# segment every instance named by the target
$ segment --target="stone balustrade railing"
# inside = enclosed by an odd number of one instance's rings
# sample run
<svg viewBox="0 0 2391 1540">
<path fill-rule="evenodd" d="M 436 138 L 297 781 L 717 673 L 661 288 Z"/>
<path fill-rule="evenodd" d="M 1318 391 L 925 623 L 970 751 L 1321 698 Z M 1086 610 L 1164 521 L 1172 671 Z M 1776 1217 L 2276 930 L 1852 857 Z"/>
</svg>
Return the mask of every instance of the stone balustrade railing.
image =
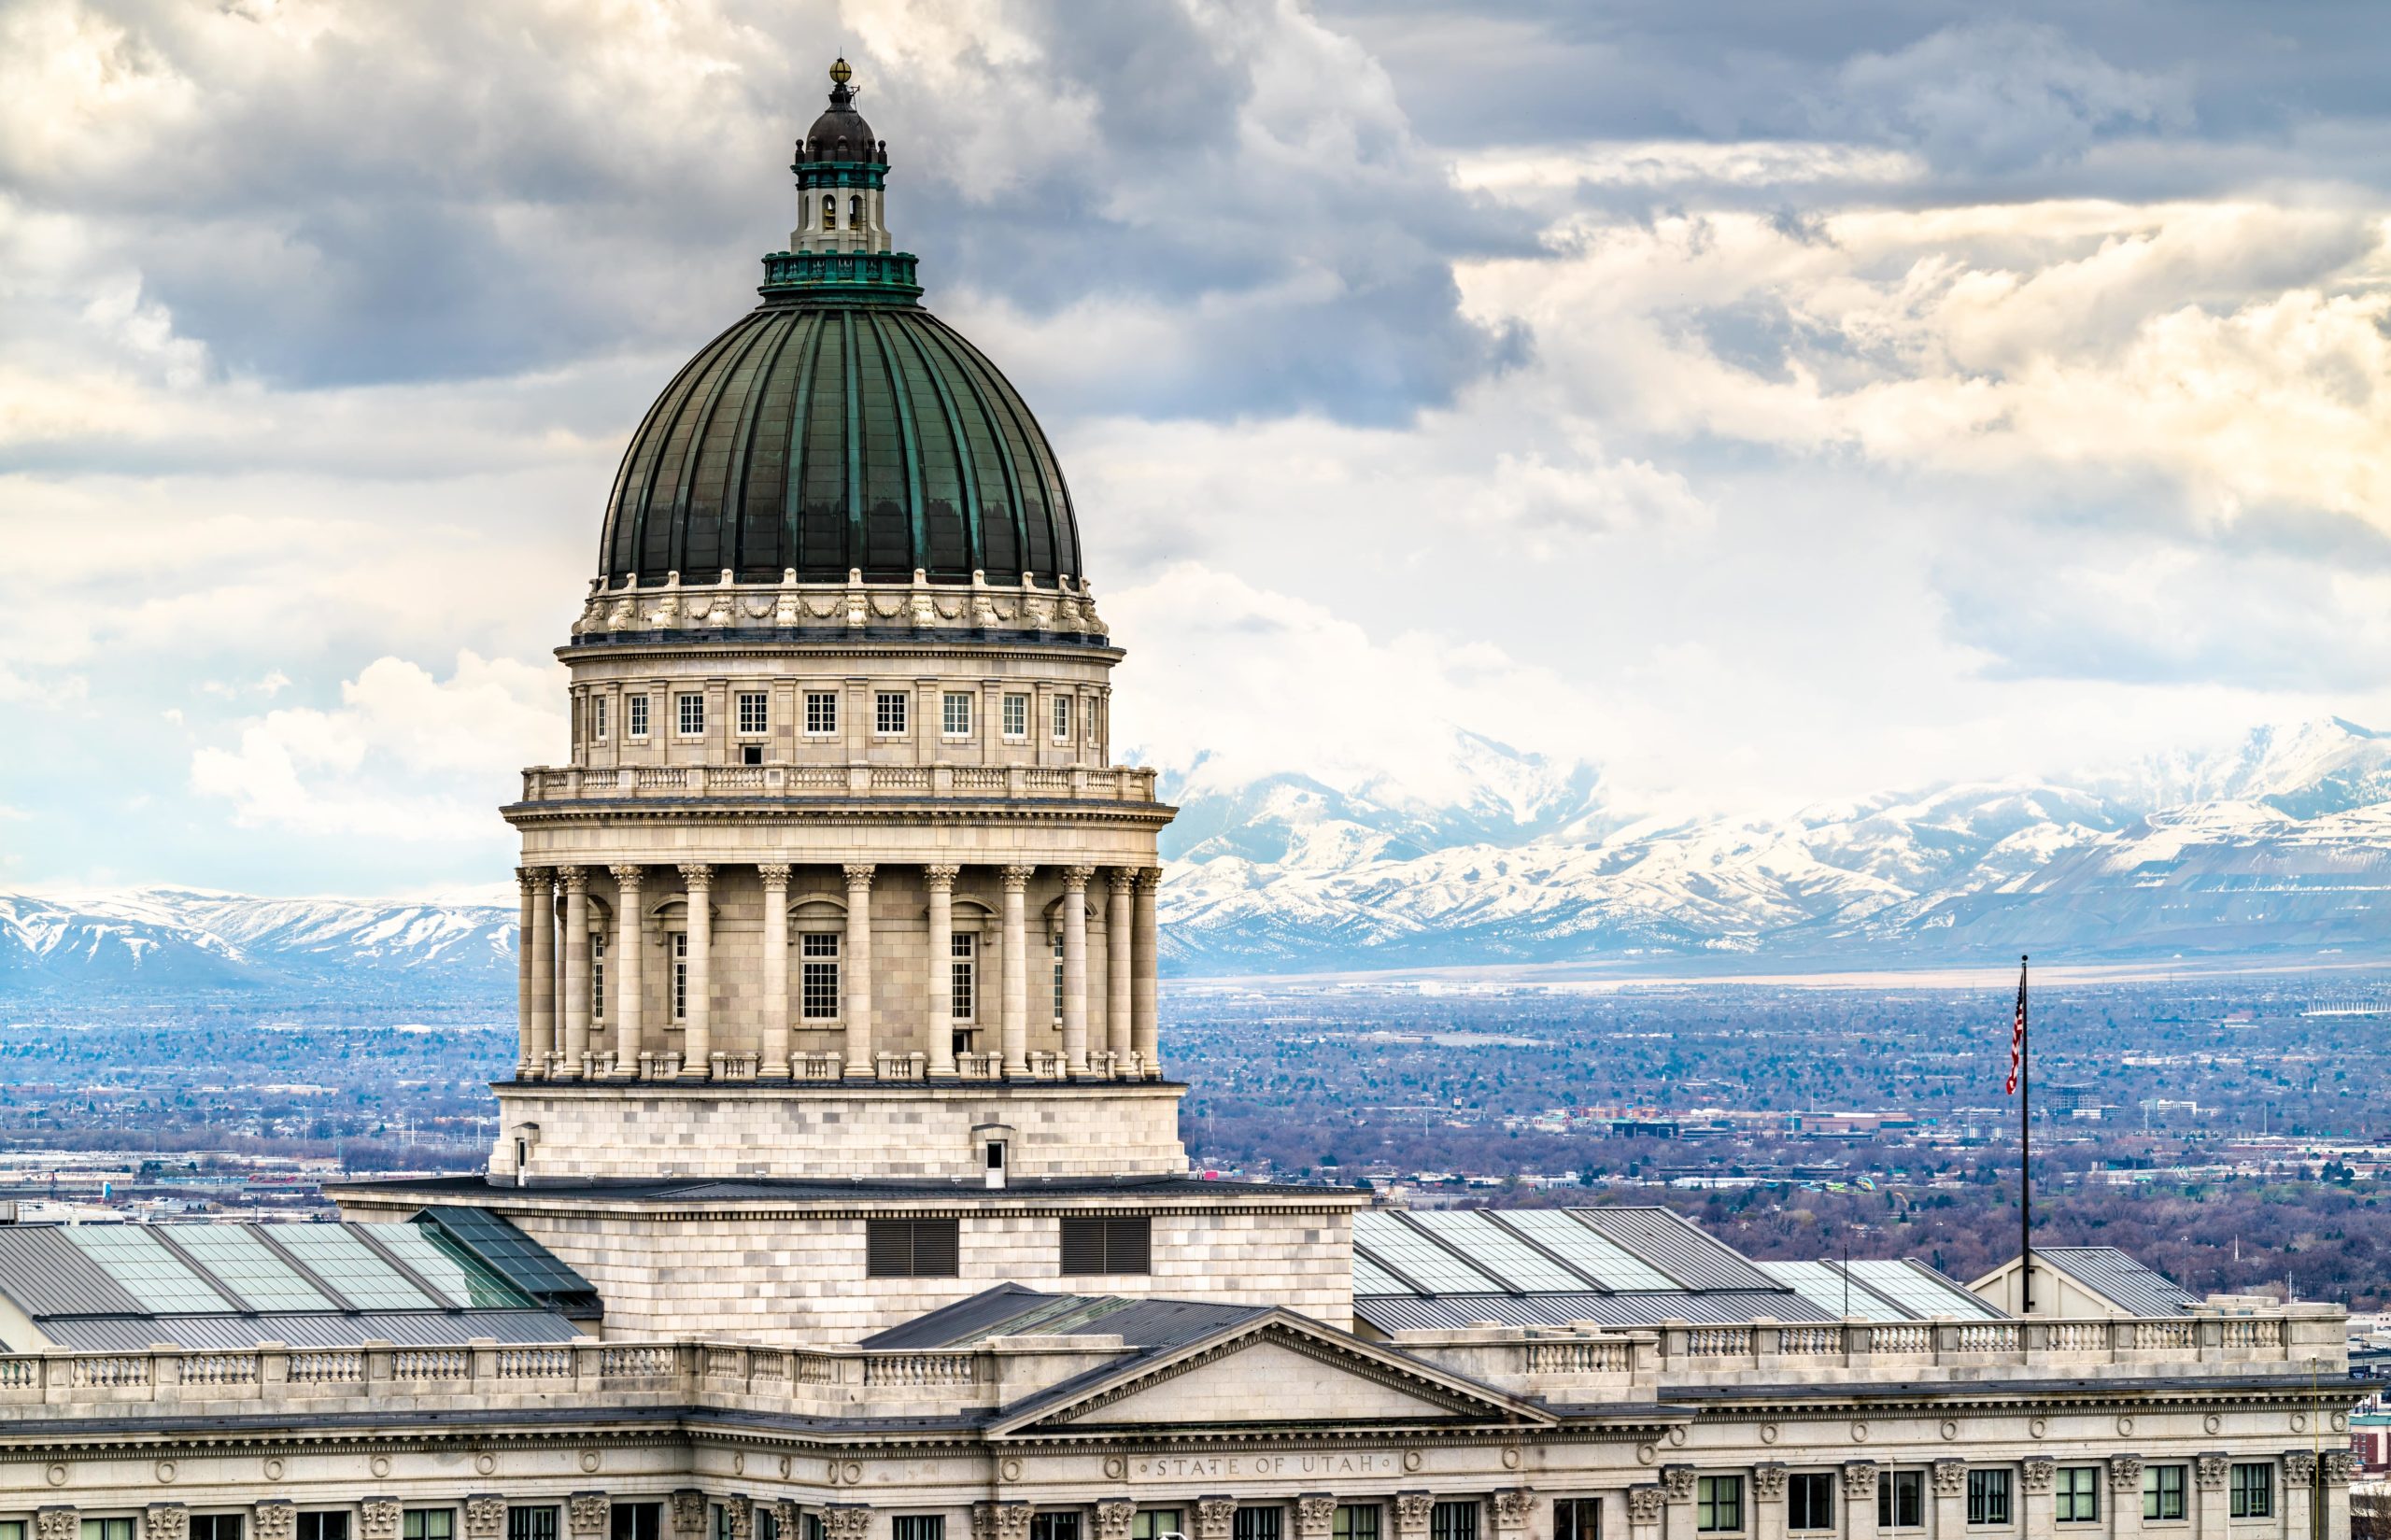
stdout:
<svg viewBox="0 0 2391 1540">
<path fill-rule="evenodd" d="M 523 802 L 742 798 L 852 799 L 856 798 L 1041 799 L 1154 803 L 1157 771 L 1141 767 L 1082 768 L 922 766 L 855 763 L 828 765 L 769 763 L 760 765 L 647 766 L 620 768 L 536 767 L 523 770 Z"/>
<path fill-rule="evenodd" d="M 1666 1384 L 1769 1383 L 1879 1378 L 1915 1380 L 2063 1377 L 2115 1369 L 2144 1376 L 2281 1372 L 2346 1374 L 2345 1313 L 2336 1305 L 2294 1305 L 2267 1315 L 2148 1318 L 1699 1325 L 1670 1322 L 1641 1332 L 1591 1326 L 1522 1335 L 1517 1327 L 1397 1333 L 1394 1345 L 1504 1388 L 1563 1401 L 1592 1392 L 1648 1391 Z"/>
<path fill-rule="evenodd" d="M 997 1339 L 962 1351 L 876 1351 L 848 1346 L 807 1350 L 690 1340 L 414 1349 L 383 1344 L 332 1349 L 0 1354 L 0 1423 L 82 1417 L 233 1415 L 241 1403 L 305 1401 L 313 1409 L 498 1407 L 544 1405 L 559 1395 L 625 1406 L 700 1405 L 808 1415 L 912 1417 L 953 1414 L 1006 1404 L 1097 1366 L 1121 1351 L 1118 1339 Z M 2268 1315 L 2148 1319 L 1660 1326 L 1653 1330 L 1492 1328 L 1397 1334 L 1394 1347 L 1504 1389 L 1562 1404 L 1651 1394 L 1668 1386 L 1865 1378 L 1928 1380 L 2267 1374 L 2345 1376 L 2345 1314 L 2336 1306 L 2292 1306 Z"/>
</svg>

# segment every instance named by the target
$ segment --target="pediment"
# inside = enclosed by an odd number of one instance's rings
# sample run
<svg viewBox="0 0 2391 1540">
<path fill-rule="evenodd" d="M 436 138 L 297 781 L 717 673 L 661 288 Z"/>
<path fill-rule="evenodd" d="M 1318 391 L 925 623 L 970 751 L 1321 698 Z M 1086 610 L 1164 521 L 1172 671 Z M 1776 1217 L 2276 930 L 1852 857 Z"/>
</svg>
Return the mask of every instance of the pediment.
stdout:
<svg viewBox="0 0 2391 1540">
<path fill-rule="evenodd" d="M 1225 1428 L 1305 1424 L 1309 1426 L 1546 1422 L 1551 1414 L 1495 1389 L 1320 1326 L 1299 1316 L 1280 1312 L 1219 1336 L 1124 1364 L 1116 1373 L 1040 1396 L 998 1421 L 995 1433 L 1080 1431 L 1129 1427 Z"/>
</svg>

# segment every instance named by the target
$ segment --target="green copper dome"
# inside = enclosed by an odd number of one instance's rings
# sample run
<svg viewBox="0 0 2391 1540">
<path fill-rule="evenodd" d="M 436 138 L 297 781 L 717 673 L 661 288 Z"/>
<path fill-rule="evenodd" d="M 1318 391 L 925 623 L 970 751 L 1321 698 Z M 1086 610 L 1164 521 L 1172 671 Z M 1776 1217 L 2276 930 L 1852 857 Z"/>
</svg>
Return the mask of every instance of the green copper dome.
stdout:
<svg viewBox="0 0 2391 1540">
<path fill-rule="evenodd" d="M 975 571 L 1007 585 L 1033 572 L 1041 585 L 1082 577 L 1081 545 L 1067 487 L 1050 444 L 1016 391 L 983 353 L 918 304 L 913 256 L 891 250 L 878 215 L 886 152 L 854 113 L 842 61 L 831 107 L 796 151 L 802 223 L 788 250 L 767 256 L 763 304 L 709 343 L 670 383 L 630 442 L 610 497 L 600 561 L 604 586 L 714 583 L 726 570 L 741 582 L 843 581 L 859 569 L 867 581 L 910 582 L 917 569 L 938 582 L 968 583 Z"/>
</svg>

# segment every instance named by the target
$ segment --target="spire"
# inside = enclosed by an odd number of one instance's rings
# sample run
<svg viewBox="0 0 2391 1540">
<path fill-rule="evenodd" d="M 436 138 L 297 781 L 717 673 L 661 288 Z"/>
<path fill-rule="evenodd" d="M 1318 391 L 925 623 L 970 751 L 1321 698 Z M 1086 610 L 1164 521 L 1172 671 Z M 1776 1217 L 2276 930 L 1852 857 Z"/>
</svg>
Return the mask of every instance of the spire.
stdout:
<svg viewBox="0 0 2391 1540">
<path fill-rule="evenodd" d="M 864 299 L 907 304 L 919 294 L 913 256 L 896 251 L 884 220 L 884 187 L 888 165 L 885 142 L 877 138 L 855 105 L 854 70 L 842 54 L 829 68 L 828 106 L 796 145 L 791 168 L 798 190 L 798 220 L 785 251 L 767 256 L 764 292 L 768 298 Z"/>
</svg>

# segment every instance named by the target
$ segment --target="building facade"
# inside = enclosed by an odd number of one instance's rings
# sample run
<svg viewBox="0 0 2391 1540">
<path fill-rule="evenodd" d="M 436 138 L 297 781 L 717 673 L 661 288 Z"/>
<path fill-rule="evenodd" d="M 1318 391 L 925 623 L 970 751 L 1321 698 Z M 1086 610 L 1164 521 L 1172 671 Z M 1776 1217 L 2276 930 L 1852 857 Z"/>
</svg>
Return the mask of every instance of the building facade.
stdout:
<svg viewBox="0 0 2391 1540">
<path fill-rule="evenodd" d="M 1121 655 L 1096 612 L 1074 506 L 1050 444 L 995 365 L 921 306 L 915 261 L 887 233 L 888 153 L 857 112 L 842 62 L 828 110 L 797 147 L 798 226 L 766 263 L 761 303 L 676 374 L 635 433 L 604 508 L 598 571 L 570 639 L 571 744 L 505 811 L 523 839 L 520 1038 L 486 1177 L 348 1185 L 326 1236 L 0 1237 L 0 1540 L 2313 1540 L 2347 1534 L 2351 1383 L 2337 1308 L 2192 1302 L 2018 1317 L 1914 1265 L 1754 1264 L 1656 1210 L 1399 1216 L 1348 1190 L 1225 1185 L 1189 1177 L 1156 1010 L 1155 838 L 1170 818 L 1149 771 L 1111 762 L 1110 676 Z"/>
</svg>

